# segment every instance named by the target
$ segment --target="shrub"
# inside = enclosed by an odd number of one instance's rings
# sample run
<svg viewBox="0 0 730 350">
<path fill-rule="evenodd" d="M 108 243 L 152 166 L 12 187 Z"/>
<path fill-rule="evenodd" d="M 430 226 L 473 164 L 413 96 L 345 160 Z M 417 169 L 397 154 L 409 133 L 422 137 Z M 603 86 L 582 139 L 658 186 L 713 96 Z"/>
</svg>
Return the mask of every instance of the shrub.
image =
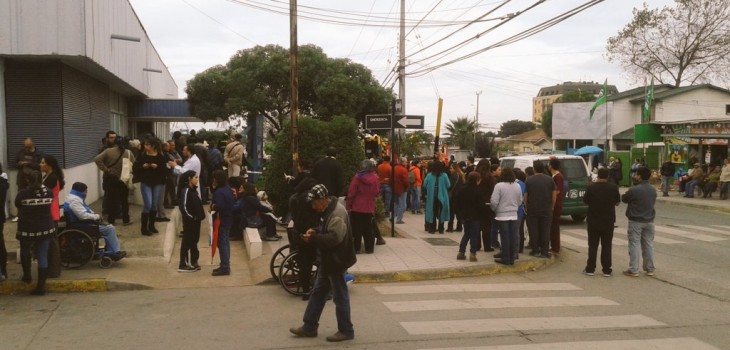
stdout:
<svg viewBox="0 0 730 350">
<path fill-rule="evenodd" d="M 305 117 L 298 120 L 299 148 L 299 158 L 314 164 L 316 160 L 325 156 L 327 148 L 331 146 L 337 148 L 337 159 L 342 166 L 344 175 L 343 184 L 344 188 L 348 188 L 350 180 L 359 168 L 361 161 L 365 159 L 364 150 L 360 142 L 356 123 L 352 118 L 344 117 L 336 117 L 328 122 Z M 293 192 L 284 177 L 284 173 L 291 174 L 292 168 L 292 157 L 290 149 L 291 141 L 291 123 L 286 123 L 282 131 L 278 134 L 271 154 L 271 158 L 263 172 L 265 180 L 265 187 L 271 202 L 276 209 L 278 215 L 284 215 L 288 210 L 288 199 Z"/>
</svg>

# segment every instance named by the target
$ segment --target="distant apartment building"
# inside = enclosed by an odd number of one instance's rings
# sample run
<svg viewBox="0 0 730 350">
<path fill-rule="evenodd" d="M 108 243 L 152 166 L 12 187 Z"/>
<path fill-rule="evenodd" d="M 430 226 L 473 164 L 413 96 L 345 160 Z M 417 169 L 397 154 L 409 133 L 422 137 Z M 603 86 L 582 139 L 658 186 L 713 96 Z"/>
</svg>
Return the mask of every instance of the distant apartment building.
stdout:
<svg viewBox="0 0 730 350">
<path fill-rule="evenodd" d="M 580 91 L 587 92 L 596 96 L 600 96 L 603 84 L 596 82 L 564 82 L 564 83 L 548 87 L 544 87 L 540 89 L 536 97 L 533 98 L 533 110 L 532 119 L 533 123 L 540 125 L 542 122 L 542 115 L 558 98 L 569 92 L 575 92 Z M 617 94 L 619 92 L 614 85 L 608 85 L 607 87 L 609 95 Z"/>
</svg>

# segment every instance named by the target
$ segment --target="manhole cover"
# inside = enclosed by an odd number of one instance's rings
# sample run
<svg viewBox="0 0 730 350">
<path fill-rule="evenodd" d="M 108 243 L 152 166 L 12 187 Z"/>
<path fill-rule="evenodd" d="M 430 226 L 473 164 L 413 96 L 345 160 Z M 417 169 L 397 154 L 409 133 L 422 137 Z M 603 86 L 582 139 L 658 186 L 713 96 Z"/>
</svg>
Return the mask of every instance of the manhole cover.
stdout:
<svg viewBox="0 0 730 350">
<path fill-rule="evenodd" d="M 424 238 L 425 241 L 432 245 L 437 246 L 457 246 L 460 244 L 459 243 L 451 239 L 447 238 Z"/>
</svg>

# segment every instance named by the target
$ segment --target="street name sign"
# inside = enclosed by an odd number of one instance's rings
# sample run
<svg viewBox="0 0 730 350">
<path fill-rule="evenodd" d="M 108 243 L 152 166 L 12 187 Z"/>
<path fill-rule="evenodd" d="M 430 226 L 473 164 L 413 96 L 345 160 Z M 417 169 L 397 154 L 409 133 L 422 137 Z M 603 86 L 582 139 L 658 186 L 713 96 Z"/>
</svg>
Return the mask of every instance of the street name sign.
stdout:
<svg viewBox="0 0 730 350">
<path fill-rule="evenodd" d="M 366 115 L 365 124 L 365 129 L 375 130 L 380 129 L 405 128 L 408 129 L 424 129 L 424 116 L 420 115 L 397 115 L 393 116 L 389 114 L 378 114 L 376 115 Z"/>
</svg>

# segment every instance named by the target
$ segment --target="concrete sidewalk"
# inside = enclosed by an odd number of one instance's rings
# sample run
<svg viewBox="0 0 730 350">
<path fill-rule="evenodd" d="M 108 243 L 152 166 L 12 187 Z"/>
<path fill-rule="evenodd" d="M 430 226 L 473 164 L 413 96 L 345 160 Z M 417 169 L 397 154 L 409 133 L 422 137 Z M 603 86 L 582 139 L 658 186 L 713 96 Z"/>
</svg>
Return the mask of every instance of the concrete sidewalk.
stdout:
<svg viewBox="0 0 730 350">
<path fill-rule="evenodd" d="M 134 224 L 129 226 L 116 225 L 124 249 L 129 252 L 129 256 L 108 269 L 101 269 L 96 260 L 79 269 L 63 269 L 60 278 L 48 280 L 48 292 L 77 292 L 142 289 L 244 286 L 273 282 L 269 268 L 271 257 L 278 248 L 286 244 L 286 235 L 282 227 L 278 228 L 284 239 L 278 242 L 263 242 L 263 255 L 250 261 L 242 241 L 231 242 L 231 262 L 232 272 L 230 276 L 211 277 L 211 270 L 217 266 L 218 257 L 211 259 L 211 251 L 208 241 L 208 224 L 204 221 L 199 246 L 201 254 L 200 263 L 204 270 L 194 273 L 177 273 L 180 239 L 177 234 L 181 228 L 178 222 L 179 213 L 176 209 L 168 210 L 167 216 L 174 219 L 169 223 L 157 223 L 157 228 L 161 233 L 148 238 L 139 234 L 139 215 L 141 207 L 133 205 L 130 209 Z M 486 275 L 498 273 L 527 271 L 542 268 L 555 263 L 558 258 L 541 259 L 522 254 L 514 266 L 508 267 L 494 263 L 492 253 L 478 252 L 478 262 L 461 261 L 455 260 L 462 233 L 427 234 L 423 228 L 424 216 L 406 213 L 404 217 L 405 224 L 395 225 L 396 230 L 395 237 L 391 236 L 389 223 L 380 227 L 387 244 L 376 246 L 374 254 L 359 254 L 357 264 L 349 270 L 356 276 L 356 283 L 395 281 L 405 281 Z M 0 284 L 0 294 L 24 293 L 32 288 L 35 284 L 26 285 L 19 280 L 22 274 L 20 265 L 16 263 L 15 254 L 18 244 L 14 236 L 16 224 L 9 221 L 5 224 L 5 241 L 9 251 L 8 266 L 9 274 L 8 279 Z M 657 201 L 730 213 L 730 201 L 717 199 L 685 198 L 673 191 L 669 197 L 659 197 Z M 100 201 L 91 206 L 99 212 Z M 36 273 L 34 265 L 33 270 L 34 282 Z"/>
</svg>

